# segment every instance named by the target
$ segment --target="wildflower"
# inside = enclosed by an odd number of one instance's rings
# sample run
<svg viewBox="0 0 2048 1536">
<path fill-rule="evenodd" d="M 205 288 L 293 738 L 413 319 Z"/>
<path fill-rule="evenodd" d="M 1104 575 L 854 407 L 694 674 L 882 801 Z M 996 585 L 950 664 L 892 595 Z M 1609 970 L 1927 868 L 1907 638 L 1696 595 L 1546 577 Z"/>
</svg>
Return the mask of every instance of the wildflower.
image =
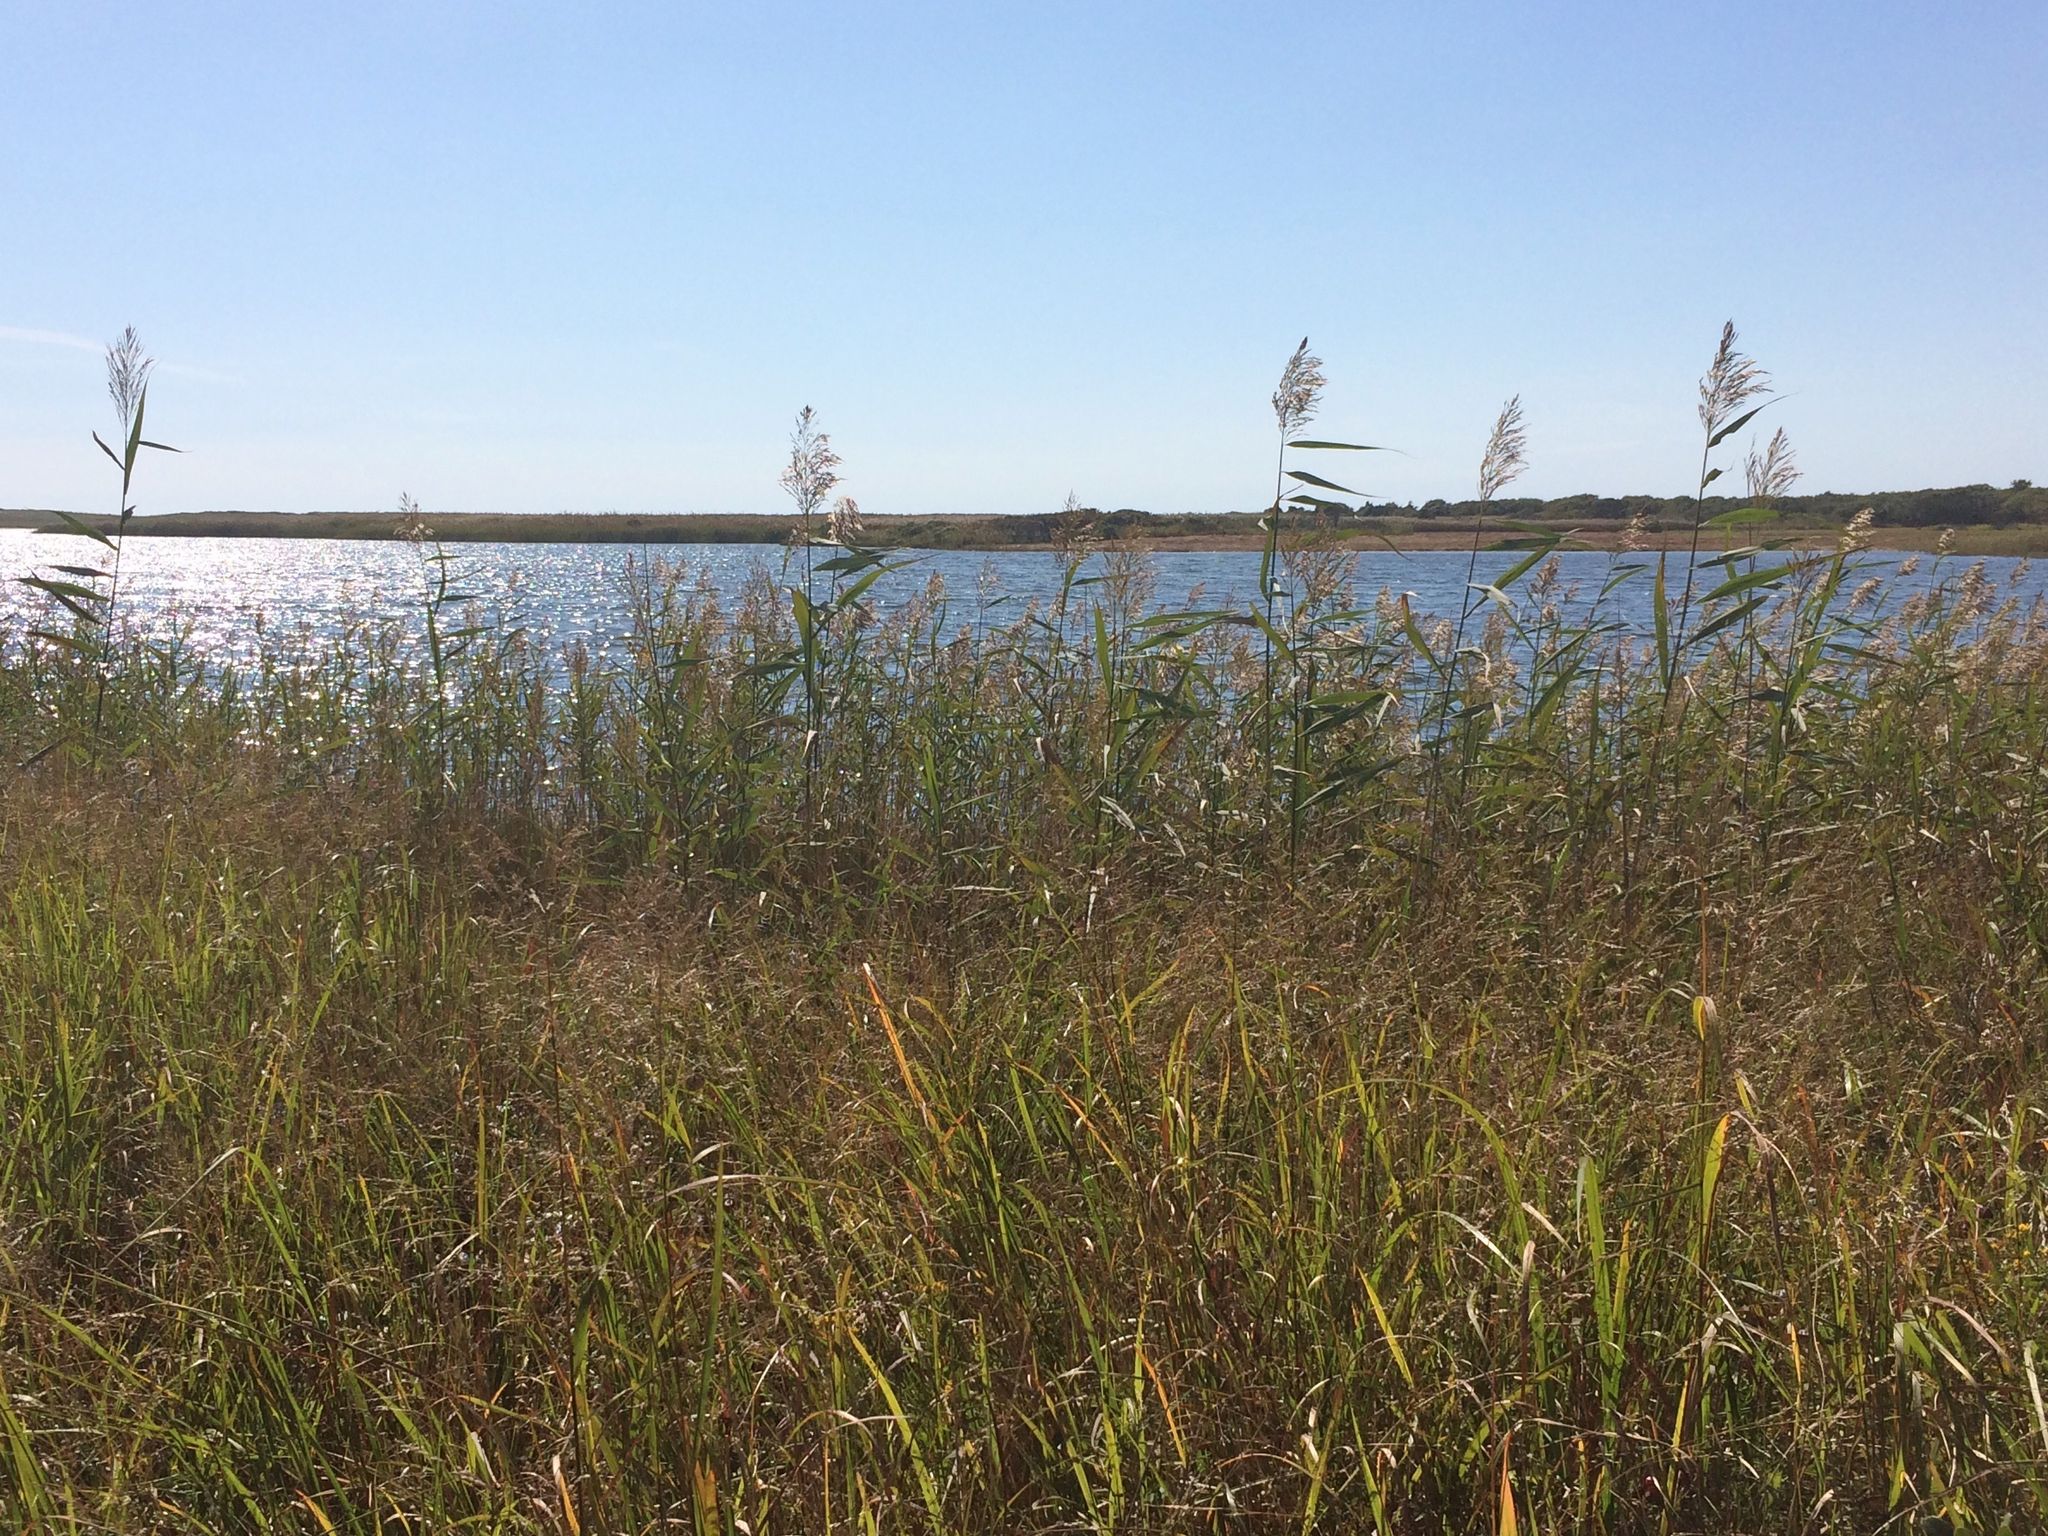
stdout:
<svg viewBox="0 0 2048 1536">
<path fill-rule="evenodd" d="M 1870 531 L 1874 522 L 1874 510 L 1866 507 L 1855 514 L 1844 527 L 1839 542 L 1839 550 L 1844 553 L 1854 553 L 1868 548 L 1870 540 Z"/>
<path fill-rule="evenodd" d="M 1646 515 L 1639 507 L 1630 517 L 1624 528 L 1620 541 L 1620 548 L 1622 553 L 1637 553 L 1647 546 L 1647 524 Z"/>
</svg>

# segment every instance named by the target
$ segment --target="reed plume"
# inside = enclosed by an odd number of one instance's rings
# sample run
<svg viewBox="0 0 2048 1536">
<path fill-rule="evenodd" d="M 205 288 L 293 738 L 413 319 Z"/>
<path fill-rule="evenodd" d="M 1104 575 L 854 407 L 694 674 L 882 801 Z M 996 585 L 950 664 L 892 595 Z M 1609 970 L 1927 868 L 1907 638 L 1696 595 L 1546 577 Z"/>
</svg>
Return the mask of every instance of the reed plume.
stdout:
<svg viewBox="0 0 2048 1536">
<path fill-rule="evenodd" d="M 105 353 L 107 388 L 119 421 L 119 453 L 94 433 L 94 442 L 122 474 L 114 537 L 85 527 L 69 514 L 58 513 L 66 525 L 112 550 L 112 564 L 105 570 L 88 567 L 59 567 L 63 574 L 90 584 L 39 577 L 25 578 L 27 584 L 55 595 L 83 622 L 96 656 L 97 678 L 93 708 L 91 758 L 96 766 L 100 752 L 111 650 L 115 640 L 126 528 L 135 510 L 131 497 L 139 448 L 177 452 L 167 445 L 142 439 L 148 381 L 155 365 L 131 325 Z"/>
<path fill-rule="evenodd" d="M 1871 530 L 1874 523 L 1875 514 L 1872 508 L 1866 507 L 1854 514 L 1845 525 L 1839 539 L 1839 549 L 1845 553 L 1861 552 L 1869 547 Z"/>
<path fill-rule="evenodd" d="M 792 435 L 789 459 L 779 478 L 780 486 L 796 505 L 807 539 L 816 513 L 839 482 L 840 458 L 832 448 L 829 434 L 819 430 L 814 409 L 807 405 L 798 414 Z"/>
<path fill-rule="evenodd" d="M 1500 490 L 1520 476 L 1526 468 L 1526 436 L 1518 394 L 1504 404 L 1498 416 L 1482 458 L 1479 476 L 1479 499 L 1484 502 L 1493 500 Z"/>
<path fill-rule="evenodd" d="M 842 495 L 835 500 L 827 517 L 827 538 L 834 543 L 850 546 L 861 534 L 863 523 L 859 505 L 853 497 Z"/>
<path fill-rule="evenodd" d="M 1710 445 L 1736 418 L 1747 402 L 1768 391 L 1771 377 L 1750 357 L 1736 348 L 1738 336 L 1733 320 L 1725 322 L 1716 354 L 1708 372 L 1700 381 L 1699 417 L 1710 441 Z"/>
<path fill-rule="evenodd" d="M 1310 352 L 1308 338 L 1304 337 L 1286 364 L 1271 401 L 1282 437 L 1289 436 L 1313 419 L 1319 407 L 1321 394 L 1327 382 L 1322 370 L 1322 360 Z"/>
<path fill-rule="evenodd" d="M 1502 405 L 1482 455 L 1478 478 L 1480 502 L 1489 504 L 1502 488 L 1520 476 L 1526 468 L 1527 437 L 1518 393 Z M 1466 591 L 1455 628 L 1446 625 L 1435 648 L 1444 656 L 1442 684 L 1436 710 L 1439 731 L 1449 721 L 1456 684 L 1458 663 L 1470 619 L 1481 599 L 1476 578 L 1484 518 L 1475 522 L 1466 575 Z M 1441 732 L 1431 744 L 1431 764 L 1428 794 L 1430 835 L 1433 841 L 1437 825 L 1441 761 L 1446 742 Z"/>
<path fill-rule="evenodd" d="M 1766 505 L 1788 493 L 1801 474 L 1785 430 L 1779 427 L 1761 454 L 1752 449 L 1745 459 L 1746 497 L 1755 505 Z"/>
<path fill-rule="evenodd" d="M 1060 511 L 1052 519 L 1050 540 L 1055 551 L 1061 555 L 1085 557 L 1099 541 L 1098 517 L 1094 510 L 1083 506 L 1076 495 L 1070 490 Z"/>
<path fill-rule="evenodd" d="M 1271 399 L 1280 437 L 1272 504 L 1262 520 L 1264 542 L 1259 578 L 1264 615 L 1264 702 L 1267 727 L 1266 748 L 1270 771 L 1272 711 L 1275 706 L 1272 637 L 1278 594 L 1279 530 L 1287 478 L 1286 459 L 1291 436 L 1315 417 L 1326 382 L 1320 358 L 1310 352 L 1306 335 L 1289 357 Z M 1320 485 L 1330 484 L 1310 476 L 1309 483 Z"/>
<path fill-rule="evenodd" d="M 1675 622 L 1659 663 L 1667 699 L 1677 680 L 1677 667 L 1688 639 L 1688 627 L 1694 602 L 1707 489 L 1723 472 L 1710 466 L 1712 452 L 1726 438 L 1748 423 L 1769 401 L 1749 404 L 1768 394 L 1771 377 L 1751 357 L 1737 349 L 1738 334 L 1732 320 L 1725 321 L 1711 367 L 1700 380 L 1698 413 L 1703 429 L 1703 445 L 1683 584 Z M 1663 586 L 1669 556 L 1660 554 L 1658 581 Z"/>
<path fill-rule="evenodd" d="M 431 527 L 425 522 L 420 503 L 410 493 L 401 493 L 398 505 L 399 521 L 396 531 L 397 537 L 417 545 L 432 539 L 434 535 Z"/>
<path fill-rule="evenodd" d="M 804 547 L 805 596 L 811 599 L 813 574 L 811 549 L 816 512 L 839 483 L 841 459 L 832 448 L 830 435 L 818 428 L 814 409 L 806 404 L 798 414 L 792 434 L 789 459 L 779 478 L 779 485 L 795 504 L 799 515 L 798 535 Z"/>
<path fill-rule="evenodd" d="M 123 436 L 129 432 L 156 362 L 146 351 L 135 328 L 130 326 L 125 328 L 119 339 L 108 347 L 105 355 L 107 386 Z"/>
</svg>

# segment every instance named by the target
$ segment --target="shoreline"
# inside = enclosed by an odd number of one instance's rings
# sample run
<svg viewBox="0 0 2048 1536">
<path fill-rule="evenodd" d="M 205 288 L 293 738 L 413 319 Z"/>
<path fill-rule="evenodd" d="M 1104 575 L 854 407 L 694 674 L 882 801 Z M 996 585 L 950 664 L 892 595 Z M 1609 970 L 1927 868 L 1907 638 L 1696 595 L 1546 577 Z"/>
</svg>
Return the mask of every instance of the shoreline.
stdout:
<svg viewBox="0 0 2048 1536">
<path fill-rule="evenodd" d="M 796 526 L 791 518 L 755 515 L 513 514 L 447 513 L 427 517 L 428 536 L 437 543 L 684 544 L 777 546 L 791 542 Z M 1370 518 L 1331 528 L 1299 526 L 1282 530 L 1286 545 L 1331 544 L 1359 553 L 1470 552 L 1476 537 L 1481 551 L 1532 547 L 1542 539 L 1555 538 L 1561 550 L 1618 551 L 1628 536 L 1624 525 L 1517 520 L 1486 524 L 1459 517 L 1423 524 L 1408 518 Z M 404 519 L 392 513 L 289 513 L 205 512 L 134 517 L 126 530 L 127 537 L 391 540 L 406 537 Z M 871 518 L 862 542 L 868 548 L 987 553 L 1049 551 L 1056 547 L 1044 517 L 1009 516 Z M 1185 515 L 1113 514 L 1094 540 L 1099 547 L 1121 546 L 1169 552 L 1256 552 L 1265 542 L 1251 513 Z M 1867 547 L 1902 553 L 1935 553 L 1946 534 L 1954 554 L 1966 556 L 2048 556 L 2048 522 L 2003 525 L 1871 526 Z M 1700 549 L 1717 552 L 1768 540 L 1780 547 L 1809 552 L 1833 548 L 1842 534 L 1839 525 L 1802 521 L 1699 532 Z M 0 529 L 63 535 L 67 530 L 57 515 L 44 510 L 0 511 Z M 1695 537 L 1692 527 L 1664 522 L 1642 531 L 1639 547 L 1646 551 L 1685 550 Z M 91 515 L 81 520 L 97 531 L 114 533 L 114 519 Z"/>
<path fill-rule="evenodd" d="M 1935 554 L 1945 531 L 1954 535 L 1950 554 L 1968 556 L 2048 557 L 2048 527 L 2000 528 L 1980 525 L 1953 529 L 1871 528 L 1861 541 L 1866 548 L 1901 553 Z M 1456 532 L 1422 531 L 1382 534 L 1367 531 L 1350 533 L 1339 542 L 1356 553 L 1469 553 L 1473 546 L 1473 529 Z M 1254 552 L 1262 547 L 1259 539 L 1239 537 L 1168 536 L 1145 537 L 1128 543 L 1162 551 Z M 1621 552 L 1625 540 L 1621 531 L 1604 529 L 1557 530 L 1559 551 Z M 1841 530 L 1832 528 L 1783 529 L 1772 543 L 1780 548 L 1811 553 L 1836 548 Z M 1482 553 L 1534 548 L 1536 538 L 1514 530 L 1481 530 L 1479 548 Z M 1692 543 L 1691 529 L 1650 530 L 1638 545 L 1639 552 L 1683 551 Z M 1702 556 L 1750 546 L 1751 541 L 1730 537 L 1724 530 L 1704 530 L 1699 545 Z M 1000 546 L 1005 549 L 1049 550 L 1050 544 Z"/>
</svg>

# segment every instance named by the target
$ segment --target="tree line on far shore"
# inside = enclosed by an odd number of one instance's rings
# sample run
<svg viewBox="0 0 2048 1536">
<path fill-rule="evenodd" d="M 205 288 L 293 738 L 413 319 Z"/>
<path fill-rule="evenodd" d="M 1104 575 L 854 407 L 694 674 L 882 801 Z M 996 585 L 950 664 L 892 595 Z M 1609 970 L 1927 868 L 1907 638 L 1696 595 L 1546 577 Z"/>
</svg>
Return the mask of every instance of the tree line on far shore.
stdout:
<svg viewBox="0 0 2048 1536">
<path fill-rule="evenodd" d="M 993 548 L 1057 543 L 1079 522 L 1090 537 L 1106 540 L 1250 535 L 1256 531 L 1259 512 L 1170 512 L 1082 507 L 1063 513 L 870 516 L 867 540 L 878 546 Z M 1454 529 L 1478 523 L 1524 522 L 1558 527 L 1621 526 L 1637 519 L 1650 529 L 1691 526 L 1696 503 L 1686 496 L 1598 496 L 1590 493 L 1558 498 L 1502 497 L 1490 501 L 1433 499 L 1420 503 L 1371 502 L 1339 511 L 1334 502 L 1313 513 L 1288 509 L 1287 526 L 1362 526 Z M 794 522 L 787 514 L 617 513 L 514 514 L 431 512 L 425 516 L 438 537 L 454 541 L 689 542 L 772 543 L 788 539 Z M 1912 528 L 2048 526 L 2048 490 L 2022 478 L 2001 489 L 1987 484 L 1863 494 L 1830 493 L 1778 496 L 1771 504 L 1787 527 L 1839 526 L 1868 507 L 1877 526 Z M 392 512 L 310 512 L 208 511 L 132 518 L 126 531 L 140 535 L 385 538 L 398 536 L 405 518 Z M 0 509 L 0 526 L 60 528 L 57 513 Z M 1703 505 L 1706 518 L 1747 505 L 1741 496 L 1708 497 Z"/>
<path fill-rule="evenodd" d="M 1986 484 L 1862 494 L 1834 493 L 1780 495 L 1771 502 L 1786 522 L 1841 523 L 1868 507 L 1877 524 L 1902 527 L 2005 526 L 2048 522 L 2048 490 L 2021 478 L 2002 489 Z M 1476 501 L 1430 500 L 1421 504 L 1374 503 L 1365 510 L 1369 515 L 1407 517 L 1422 521 L 1490 516 L 1549 522 L 1626 522 L 1640 515 L 1649 524 L 1692 518 L 1692 497 L 1600 496 L 1587 493 L 1563 498 L 1498 498 L 1487 507 Z M 1742 497 L 1707 498 L 1708 514 L 1744 505 Z"/>
</svg>

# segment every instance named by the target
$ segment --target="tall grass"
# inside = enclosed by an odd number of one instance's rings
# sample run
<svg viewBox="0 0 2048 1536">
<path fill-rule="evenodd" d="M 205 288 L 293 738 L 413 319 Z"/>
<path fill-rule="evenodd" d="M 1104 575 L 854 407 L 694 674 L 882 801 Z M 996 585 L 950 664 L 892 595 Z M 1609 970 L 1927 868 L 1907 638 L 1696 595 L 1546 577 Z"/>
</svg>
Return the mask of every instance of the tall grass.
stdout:
<svg viewBox="0 0 2048 1536">
<path fill-rule="evenodd" d="M 971 627 L 941 587 L 883 614 L 862 602 L 874 557 L 844 543 L 797 602 L 766 568 L 734 597 L 681 568 L 638 566 L 625 644 L 550 658 L 482 612 L 425 665 L 388 626 L 268 639 L 256 661 L 228 666 L 132 636 L 109 651 L 102 762 L 55 754 L 0 797 L 0 1497 L 17 1524 L 47 1529 L 733 1531 L 1375 1530 L 2030 1529 L 2048 1519 L 2039 1359 L 2048 1306 L 2048 1129 L 2039 1061 L 2048 991 L 2048 626 L 1969 566 L 1880 611 L 1849 547 L 1781 566 L 1739 551 L 1661 649 L 1622 632 L 1611 598 L 1655 571 L 1624 555 L 1576 622 L 1542 554 L 1461 618 L 1345 599 L 1276 546 L 1256 615 L 1146 602 L 1142 564 L 1093 547 L 1077 514 L 1057 604 Z M 7 646 L 0 742 L 24 746 L 95 658 L 31 636 Z"/>
<path fill-rule="evenodd" d="M 155 365 L 132 325 L 105 352 L 106 387 L 118 422 L 119 453 L 94 431 L 92 441 L 120 474 L 119 500 L 111 534 L 67 512 L 53 512 L 61 527 L 95 542 L 109 553 L 107 566 L 55 565 L 53 574 L 18 578 L 24 585 L 42 593 L 70 622 L 67 629 L 45 628 L 31 637 L 44 644 L 67 649 L 87 659 L 90 670 L 92 704 L 88 729 L 74 711 L 54 710 L 51 731 L 25 762 L 29 766 L 68 741 L 97 763 L 101 748 L 112 648 L 118 621 L 122 548 L 136 506 L 130 502 L 140 450 L 179 451 L 143 438 L 149 379 Z"/>
</svg>

